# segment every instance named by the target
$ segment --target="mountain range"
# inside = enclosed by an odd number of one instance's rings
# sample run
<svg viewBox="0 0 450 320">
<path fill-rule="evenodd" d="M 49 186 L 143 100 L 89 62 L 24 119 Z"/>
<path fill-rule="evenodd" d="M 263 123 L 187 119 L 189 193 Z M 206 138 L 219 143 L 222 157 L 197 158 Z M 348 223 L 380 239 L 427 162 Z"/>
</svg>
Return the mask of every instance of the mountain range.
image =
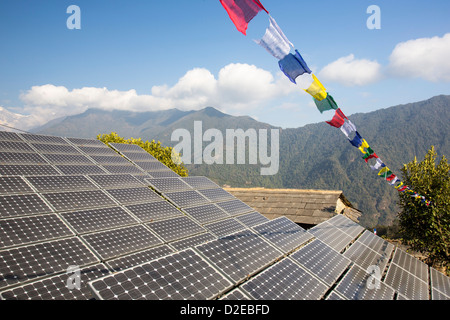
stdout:
<svg viewBox="0 0 450 320">
<path fill-rule="evenodd" d="M 260 176 L 260 165 L 218 165 L 187 165 L 190 175 L 204 175 L 223 185 L 238 187 L 255 187 L 341 190 L 353 205 L 363 212 L 361 223 L 367 227 L 392 224 L 399 210 L 397 203 L 397 191 L 377 176 L 362 159 L 360 151 L 350 145 L 340 130 L 323 123 L 317 123 L 291 129 L 280 129 L 280 157 L 279 172 L 272 176 Z M 369 145 L 394 173 L 400 176 L 403 164 L 416 158 L 420 161 L 430 147 L 434 145 L 439 155 L 450 155 L 450 141 L 447 136 L 450 131 L 450 96 L 440 95 L 425 101 L 396 106 L 367 113 L 352 114 L 349 118 Z M 125 138 L 141 138 L 145 140 L 159 140 L 165 145 L 172 146 L 179 142 L 171 142 L 171 134 L 178 128 L 186 129 L 193 134 L 194 121 L 202 121 L 203 131 L 212 128 L 220 130 L 225 137 L 225 129 L 277 129 L 269 124 L 259 122 L 247 116 L 237 117 L 225 114 L 211 107 L 197 111 L 181 111 L 176 109 L 154 112 L 146 112 L 108 111 L 91 109 L 81 114 L 55 120 L 31 131 L 37 133 L 73 137 L 94 138 L 99 134 L 114 132 Z"/>
</svg>

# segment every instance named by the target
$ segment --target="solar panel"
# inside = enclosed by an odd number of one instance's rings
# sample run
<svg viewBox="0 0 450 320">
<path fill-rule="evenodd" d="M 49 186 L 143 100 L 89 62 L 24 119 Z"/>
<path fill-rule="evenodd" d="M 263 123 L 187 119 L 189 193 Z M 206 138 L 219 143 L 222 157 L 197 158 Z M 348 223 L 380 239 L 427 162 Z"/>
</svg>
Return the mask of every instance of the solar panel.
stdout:
<svg viewBox="0 0 450 320">
<path fill-rule="evenodd" d="M 394 249 L 394 245 L 386 241 L 367 230 L 366 230 L 357 241 L 363 244 L 373 250 L 389 258 L 391 255 Z"/>
<path fill-rule="evenodd" d="M 165 196 L 172 201 L 176 205 L 181 208 L 187 208 L 185 207 L 195 206 L 208 203 L 209 201 L 201 195 L 197 192 L 197 191 L 193 190 L 192 191 L 188 191 L 176 192 L 166 193 Z"/>
<path fill-rule="evenodd" d="M 195 234 L 204 233 L 206 230 L 186 216 L 174 218 L 171 219 L 152 222 L 146 225 L 153 230 L 157 234 L 166 242 L 169 242 L 183 238 L 195 235 Z"/>
<path fill-rule="evenodd" d="M 433 301 L 437 297 L 442 300 L 450 300 L 450 278 L 433 268 L 430 268 L 431 279 L 432 295 Z M 437 294 L 440 293 L 439 295 Z"/>
<path fill-rule="evenodd" d="M 185 211 L 185 212 L 198 221 L 202 224 L 208 223 L 219 220 L 224 219 L 230 217 L 224 211 L 214 204 L 208 204 L 204 205 L 182 209 Z"/>
<path fill-rule="evenodd" d="M 293 253 L 290 257 L 299 264 L 325 283 L 330 286 L 341 276 L 351 263 L 351 261 L 343 256 L 320 240 L 316 239 Z"/>
<path fill-rule="evenodd" d="M 75 145 L 80 146 L 104 146 L 104 143 L 99 140 L 93 139 L 75 138 L 71 137 L 69 138 L 65 138 Z"/>
<path fill-rule="evenodd" d="M 129 165 L 102 165 L 103 168 L 107 170 L 106 171 L 112 174 L 141 174 L 143 173 L 140 169 L 135 166 L 131 164 L 127 164 Z"/>
<path fill-rule="evenodd" d="M 125 205 L 128 204 L 135 204 L 148 202 L 159 201 L 162 199 L 157 193 L 150 189 L 146 187 L 139 187 L 137 188 L 130 188 L 116 189 L 106 190 L 110 195 L 120 203 Z"/>
<path fill-rule="evenodd" d="M 97 298 L 105 300 L 129 300 L 134 299 L 157 300 L 200 300 L 213 299 L 231 287 L 231 283 L 225 279 L 222 275 L 192 250 L 190 249 L 173 254 L 120 272 L 88 283 Z"/>
<path fill-rule="evenodd" d="M 37 281 L 8 290 L 1 293 L 1 297 L 6 300 L 89 300 L 93 299 L 92 293 L 87 284 L 90 281 L 104 276 L 109 273 L 105 265 L 101 264 L 97 264 L 97 265 L 86 267 L 79 270 L 81 288 L 69 289 L 68 284 L 69 277 L 72 276 L 70 272 L 54 276 Z"/>
<path fill-rule="evenodd" d="M 128 160 L 122 157 L 118 156 L 113 156 L 105 155 L 107 156 L 101 155 L 94 155 L 90 156 L 94 161 L 100 164 L 108 165 L 129 165 L 130 163 Z"/>
<path fill-rule="evenodd" d="M 32 153 L 22 153 L 4 152 L 0 152 L 0 163 L 3 164 L 39 164 L 37 165 L 44 164 L 48 164 L 47 161 L 38 154 Z"/>
<path fill-rule="evenodd" d="M 220 298 L 220 300 L 229 300 L 233 301 L 244 300 L 250 300 L 250 299 L 241 289 L 237 288 L 233 290 Z"/>
<path fill-rule="evenodd" d="M 156 179 L 152 178 L 150 179 L 146 179 L 147 184 L 148 183 L 157 190 L 162 193 L 169 192 L 176 192 L 181 191 L 192 190 L 192 188 L 181 180 L 182 179 L 176 178 L 158 178 Z"/>
<path fill-rule="evenodd" d="M 365 270 L 370 267 L 375 266 L 379 268 L 382 274 L 385 269 L 390 257 L 391 256 L 382 255 L 372 250 L 366 246 L 359 242 L 356 242 L 350 246 L 350 248 L 345 251 L 343 255 L 358 265 Z"/>
<path fill-rule="evenodd" d="M 126 153 L 121 153 L 125 156 L 130 160 L 134 162 L 138 162 L 140 161 L 145 162 L 149 162 L 153 161 L 154 162 L 158 161 L 157 159 L 147 152 L 138 152 L 130 153 L 132 152 L 128 152 Z"/>
<path fill-rule="evenodd" d="M 4 131 L 0 131 L 0 140 L 7 141 L 23 141 L 19 135 L 17 133 Z"/>
<path fill-rule="evenodd" d="M 168 202 L 164 200 L 160 201 L 126 206 L 126 208 L 136 216 L 136 217 L 143 222 L 147 222 L 164 219 L 176 216 L 179 216 L 183 214 L 182 212 Z"/>
<path fill-rule="evenodd" d="M 105 155 L 120 156 L 115 151 L 105 145 L 101 146 L 80 146 L 78 147 L 80 150 L 86 154 L 91 155 Z"/>
<path fill-rule="evenodd" d="M 5 219 L 0 219 L 0 248 L 7 248 L 13 246 L 23 245 L 39 241 L 51 240 L 68 236 L 72 236 L 73 234 L 65 224 L 54 214 L 49 214 L 45 215 L 33 216 Z"/>
<path fill-rule="evenodd" d="M 35 153 L 35 151 L 26 143 L 22 141 L 23 142 L 15 141 L 0 141 L 0 149 L 4 152 L 26 152 Z"/>
<path fill-rule="evenodd" d="M 254 227 L 253 229 L 255 230 L 265 238 L 282 250 L 285 254 L 297 248 L 312 238 L 314 237 L 305 231 L 305 230 L 290 220 L 285 217 L 281 217 L 265 223 Z"/>
<path fill-rule="evenodd" d="M 352 242 L 354 238 L 337 228 L 326 221 L 308 230 L 312 234 L 317 238 L 318 238 L 325 243 L 337 251 L 340 252 L 348 246 Z"/>
<path fill-rule="evenodd" d="M 133 176 L 129 174 L 105 174 L 101 175 L 94 175 L 88 176 L 93 180 L 102 188 L 107 189 L 117 188 L 132 187 L 141 187 L 142 183 Z"/>
<path fill-rule="evenodd" d="M 0 195 L 4 195 L 20 193 L 21 194 L 28 193 L 32 193 L 33 189 L 20 177 L 0 177 Z"/>
<path fill-rule="evenodd" d="M 353 265 L 334 290 L 345 297 L 346 299 L 353 300 L 393 300 L 395 291 L 391 287 L 380 281 L 376 282 L 373 276 L 357 265 Z M 378 283 L 379 288 L 376 287 Z"/>
<path fill-rule="evenodd" d="M 412 256 L 408 254 L 404 251 L 398 248 L 397 248 L 392 259 L 392 263 L 394 263 L 428 284 L 429 281 L 428 274 L 428 266 L 424 263 Z"/>
<path fill-rule="evenodd" d="M 134 161 L 135 164 L 143 170 L 148 172 L 157 171 L 168 171 L 170 170 L 167 166 L 160 162 L 152 161 L 144 161 L 146 162 L 141 161 L 137 162 L 138 161 Z"/>
<path fill-rule="evenodd" d="M 86 175 L 101 174 L 105 174 L 105 171 L 101 169 L 101 167 L 94 165 L 56 165 L 57 168 L 65 175 Z"/>
<path fill-rule="evenodd" d="M 135 252 L 161 244 L 161 241 L 147 229 L 141 225 L 137 225 L 129 227 L 100 232 L 92 234 L 83 235 L 82 237 L 89 245 L 95 251 L 105 260 L 115 258 L 119 256 Z"/>
<path fill-rule="evenodd" d="M 198 190 L 201 189 L 214 189 L 219 188 L 219 186 L 208 178 L 199 176 L 197 177 L 193 176 L 195 177 L 186 177 L 180 178 L 181 180 L 193 188 Z"/>
<path fill-rule="evenodd" d="M 199 190 L 199 191 L 202 195 L 212 202 L 224 201 L 233 199 L 237 199 L 235 197 L 226 191 L 220 188 L 216 189 Z"/>
<path fill-rule="evenodd" d="M 46 193 L 42 194 L 45 199 L 58 211 L 74 211 L 72 210 L 91 208 L 112 206 L 116 205 L 113 200 L 100 190 L 96 190 L 92 191 L 63 192 L 57 193 Z"/>
<path fill-rule="evenodd" d="M 326 222 L 336 227 L 340 230 L 351 236 L 352 238 L 356 238 L 360 233 L 364 231 L 364 228 L 355 222 L 353 221 L 341 214 L 339 214 L 334 216 Z"/>
<path fill-rule="evenodd" d="M 157 259 L 161 257 L 166 256 L 174 252 L 168 245 L 163 245 L 157 247 L 135 253 L 111 260 L 108 261 L 107 264 L 114 272 L 116 272 L 133 267 L 146 262 Z"/>
<path fill-rule="evenodd" d="M 89 165 L 94 165 L 94 163 L 84 155 L 77 155 L 57 154 L 43 154 L 50 164 L 62 164 Z"/>
<path fill-rule="evenodd" d="M 0 165 L 0 175 L 7 176 L 17 176 L 38 175 L 57 175 L 61 174 L 50 165 Z"/>
<path fill-rule="evenodd" d="M 282 255 L 281 253 L 271 246 L 261 238 L 249 230 L 245 230 L 238 233 L 221 238 L 196 247 L 199 252 L 219 270 L 220 270 L 236 283 L 243 281 L 248 277 L 263 269 Z"/>
<path fill-rule="evenodd" d="M 236 219 L 248 227 L 253 227 L 255 226 L 269 221 L 270 220 L 263 215 L 257 212 L 253 212 L 247 214 L 236 217 Z"/>
<path fill-rule="evenodd" d="M 161 178 L 165 177 L 168 178 L 180 177 L 178 174 L 173 171 L 169 169 L 170 170 L 164 171 L 154 171 L 146 172 L 153 178 Z"/>
<path fill-rule="evenodd" d="M 134 152 L 141 153 L 146 153 L 146 151 L 139 146 L 134 144 L 116 143 L 109 143 L 109 145 L 113 147 L 115 149 L 120 152 L 127 153 L 136 153 Z"/>
<path fill-rule="evenodd" d="M 337 301 L 348 300 L 339 294 L 333 291 L 334 292 L 332 292 L 327 296 L 326 300 L 335 301 Z"/>
<path fill-rule="evenodd" d="M 99 261 L 94 255 L 77 237 L 72 238 L 57 240 L 49 242 L 34 244 L 22 247 L 0 251 L 0 288 L 5 289 L 10 286 L 32 280 L 36 280 L 43 277 L 65 271 L 71 266 L 77 266 L 82 267 Z"/>
<path fill-rule="evenodd" d="M 98 189 L 95 185 L 84 176 L 79 175 L 77 176 L 72 175 L 70 176 L 30 176 L 26 178 L 34 188 L 40 192 L 66 191 L 85 190 L 93 190 Z"/>
<path fill-rule="evenodd" d="M 217 205 L 230 215 L 233 216 L 242 214 L 254 211 L 254 210 L 243 202 L 239 200 L 232 200 L 224 202 L 218 203 L 217 204 Z"/>
<path fill-rule="evenodd" d="M 288 258 L 286 258 L 275 264 L 252 279 L 243 284 L 241 288 L 246 291 L 249 295 L 258 300 L 318 300 L 322 298 L 327 291 L 328 287 L 322 283 Z"/>
<path fill-rule="evenodd" d="M 221 237 L 244 230 L 246 227 L 233 218 L 228 219 L 209 224 L 205 225 L 205 228 L 215 235 L 220 238 Z"/>
<path fill-rule="evenodd" d="M 384 282 L 408 298 L 414 300 L 429 300 L 428 284 L 412 274 L 395 264 L 391 264 L 387 272 Z"/>
<path fill-rule="evenodd" d="M 64 145 L 44 144 L 32 143 L 31 145 L 37 150 L 41 153 L 46 154 L 54 154 L 75 155 L 81 155 L 81 154 L 77 149 L 72 146 L 68 145 Z"/>
<path fill-rule="evenodd" d="M 24 194 L 22 195 L 16 195 L 0 196 L 0 218 L 4 218 L 22 216 L 38 214 L 48 213 L 52 212 L 51 208 L 47 205 L 39 195 L 35 194 Z"/>
<path fill-rule="evenodd" d="M 173 242 L 170 243 L 171 247 L 175 248 L 176 250 L 181 251 L 186 249 L 195 247 L 196 246 L 216 239 L 217 237 L 210 233 L 204 233 L 198 235 L 192 236 L 188 238 L 184 238 L 184 239 Z"/>
<path fill-rule="evenodd" d="M 44 143 L 55 144 L 67 145 L 69 143 L 60 137 L 44 135 L 30 134 L 20 133 L 21 137 L 27 141 L 30 142 Z"/>
<path fill-rule="evenodd" d="M 123 209 L 119 207 L 113 207 L 111 208 L 106 208 L 89 210 L 63 213 L 61 215 L 74 230 L 79 234 L 121 227 L 137 223 L 138 222 Z"/>
</svg>

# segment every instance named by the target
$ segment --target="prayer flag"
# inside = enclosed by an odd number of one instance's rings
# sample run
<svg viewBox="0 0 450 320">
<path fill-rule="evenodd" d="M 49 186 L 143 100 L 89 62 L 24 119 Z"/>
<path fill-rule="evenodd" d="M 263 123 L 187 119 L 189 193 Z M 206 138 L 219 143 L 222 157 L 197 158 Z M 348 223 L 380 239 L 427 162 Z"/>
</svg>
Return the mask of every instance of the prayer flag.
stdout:
<svg viewBox="0 0 450 320">
<path fill-rule="evenodd" d="M 349 138 L 349 137 L 352 132 L 356 132 L 357 130 L 355 126 L 352 122 L 348 120 L 349 121 L 345 121 L 342 127 L 340 128 L 343 133 Z"/>
<path fill-rule="evenodd" d="M 322 113 L 325 111 L 333 109 L 337 111 L 338 107 L 333 97 L 329 94 L 326 95 L 328 96 L 324 99 L 320 101 L 314 98 L 314 101 L 318 110 Z M 356 127 L 355 130 L 353 131 L 356 131 Z"/>
<path fill-rule="evenodd" d="M 385 165 L 382 161 L 381 159 L 377 158 L 376 163 L 374 166 L 371 166 L 372 171 L 373 170 L 377 170 L 383 167 L 385 167 Z"/>
<path fill-rule="evenodd" d="M 396 175 L 395 178 L 390 181 L 390 185 L 395 185 L 399 180 L 399 179 Z"/>
<path fill-rule="evenodd" d="M 339 128 L 343 125 L 345 121 L 344 118 L 347 119 L 347 118 L 339 108 L 338 108 L 335 113 L 335 115 L 331 121 L 326 121 L 328 124 L 337 128 Z"/>
<path fill-rule="evenodd" d="M 262 5 L 259 0 L 219 0 L 225 9 L 238 30 L 245 35 L 247 30 L 248 24 L 259 12 L 263 10 L 269 13 Z"/>
<path fill-rule="evenodd" d="M 378 158 L 378 157 L 370 147 L 368 149 L 367 147 L 367 151 L 366 153 L 363 157 L 363 158 L 367 164 L 369 160 L 374 158 Z"/>
<path fill-rule="evenodd" d="M 362 144 L 362 138 L 360 134 L 356 131 L 355 134 L 356 134 L 353 140 L 350 141 L 350 142 L 354 147 L 359 148 Z"/>
<path fill-rule="evenodd" d="M 262 39 L 258 40 L 253 40 L 258 44 L 264 48 L 272 55 L 276 58 L 280 60 L 286 57 L 290 53 L 291 47 L 295 47 L 287 38 L 279 27 L 274 19 L 269 15 L 269 20 L 270 24 L 266 31 L 266 32 Z"/>
<path fill-rule="evenodd" d="M 394 180 L 395 178 L 396 180 L 396 175 L 395 174 L 391 174 L 390 176 L 385 179 L 389 182 L 390 182 Z"/>
<path fill-rule="evenodd" d="M 358 148 L 361 152 L 365 154 L 366 152 L 365 148 L 366 149 L 370 147 L 366 141 L 367 140 L 363 139 L 362 142 L 361 146 Z"/>
<path fill-rule="evenodd" d="M 288 77 L 290 81 L 296 84 L 295 79 L 299 76 L 305 73 L 311 73 L 311 71 L 306 64 L 300 54 L 296 49 L 295 51 L 295 55 L 291 54 L 286 55 L 283 59 L 279 61 L 279 66 L 282 72 Z"/>
<path fill-rule="evenodd" d="M 378 174 L 379 176 L 383 178 L 387 178 L 389 176 L 393 174 L 388 167 L 383 167 L 385 168 L 382 168 Z"/>
<path fill-rule="evenodd" d="M 325 88 L 317 78 L 314 74 L 312 74 L 313 82 L 308 89 L 304 90 L 307 92 L 319 101 L 321 101 L 327 97 L 327 93 Z"/>
</svg>

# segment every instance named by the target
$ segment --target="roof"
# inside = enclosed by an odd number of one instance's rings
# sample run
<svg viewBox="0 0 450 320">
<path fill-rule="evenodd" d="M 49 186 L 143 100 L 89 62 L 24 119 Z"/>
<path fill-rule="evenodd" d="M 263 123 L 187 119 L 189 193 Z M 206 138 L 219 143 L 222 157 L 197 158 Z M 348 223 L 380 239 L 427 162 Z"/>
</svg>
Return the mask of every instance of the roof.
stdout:
<svg viewBox="0 0 450 320">
<path fill-rule="evenodd" d="M 346 199 L 342 191 L 338 190 L 312 190 L 290 189 L 243 188 L 224 188 L 229 192 L 254 209 L 268 218 L 273 219 L 284 216 L 299 224 L 303 224 L 316 225 L 329 219 L 338 214 L 343 214 L 357 223 L 361 212 L 353 207 L 350 202 Z"/>
</svg>

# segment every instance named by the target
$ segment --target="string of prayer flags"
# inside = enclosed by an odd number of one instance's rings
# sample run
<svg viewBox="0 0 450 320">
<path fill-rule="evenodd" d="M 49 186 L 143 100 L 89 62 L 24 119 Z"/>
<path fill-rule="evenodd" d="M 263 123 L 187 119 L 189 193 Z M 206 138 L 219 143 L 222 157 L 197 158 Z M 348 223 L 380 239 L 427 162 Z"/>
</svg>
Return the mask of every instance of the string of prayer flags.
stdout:
<svg viewBox="0 0 450 320">
<path fill-rule="evenodd" d="M 314 98 L 314 101 L 318 110 L 322 113 L 325 111 L 335 109 L 333 110 L 337 110 L 338 108 L 337 104 L 334 99 L 330 94 L 327 94 L 327 97 L 324 99 L 320 101 Z M 353 131 L 356 131 L 356 127 L 355 130 Z"/>
<path fill-rule="evenodd" d="M 348 119 L 347 118 L 339 108 L 336 111 L 334 116 L 332 120 L 330 121 L 326 121 L 328 124 L 337 128 L 339 128 L 343 125 L 345 121 L 344 119 Z"/>
<path fill-rule="evenodd" d="M 321 101 L 327 97 L 327 92 L 325 88 L 322 84 L 317 78 L 314 74 L 312 74 L 313 82 L 308 89 L 304 90 L 307 92 L 316 99 L 316 100 Z"/>
<path fill-rule="evenodd" d="M 309 68 L 298 51 L 295 49 L 295 55 L 290 53 L 283 58 L 284 59 L 279 60 L 279 66 L 282 72 L 288 77 L 290 81 L 296 84 L 295 79 L 299 76 L 305 73 L 311 74 L 312 71 Z"/>
<path fill-rule="evenodd" d="M 269 15 L 269 20 L 270 24 L 266 31 L 265 35 L 259 40 L 253 40 L 258 44 L 264 48 L 272 55 L 279 60 L 280 60 L 286 57 L 294 46 L 288 39 L 284 34 L 274 19 Z"/>
<path fill-rule="evenodd" d="M 261 11 L 264 10 L 268 15 L 269 13 L 260 2 L 259 0 L 219 0 L 227 12 L 230 18 L 235 25 L 238 30 L 245 35 L 248 27 L 249 22 Z"/>
</svg>

